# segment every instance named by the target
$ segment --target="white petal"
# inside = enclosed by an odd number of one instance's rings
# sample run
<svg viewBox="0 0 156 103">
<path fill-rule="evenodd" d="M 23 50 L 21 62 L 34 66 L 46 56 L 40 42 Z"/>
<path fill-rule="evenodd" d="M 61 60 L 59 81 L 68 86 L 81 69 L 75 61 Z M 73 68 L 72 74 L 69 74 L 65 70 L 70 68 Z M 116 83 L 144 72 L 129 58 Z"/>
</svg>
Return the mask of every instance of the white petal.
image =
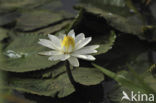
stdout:
<svg viewBox="0 0 156 103">
<path fill-rule="evenodd" d="M 54 61 L 59 60 L 64 61 L 70 57 L 70 55 L 66 55 L 62 54 L 63 55 L 55 55 L 48 58 L 50 61 Z"/>
<path fill-rule="evenodd" d="M 43 52 L 39 52 L 40 55 L 48 55 L 46 56 L 55 55 L 61 55 L 62 53 L 63 52 L 55 51 L 47 51 Z"/>
<path fill-rule="evenodd" d="M 56 49 L 56 48 L 53 43 L 49 40 L 45 39 L 40 39 L 40 41 L 38 43 L 44 46 L 52 49 Z"/>
<path fill-rule="evenodd" d="M 78 50 L 71 54 L 80 54 L 85 55 L 86 54 L 97 53 L 97 50 L 93 50 L 87 49 L 89 50 L 85 49 L 80 49 L 82 50 Z"/>
<path fill-rule="evenodd" d="M 75 39 L 75 33 L 73 29 L 70 31 L 69 30 L 68 36 L 70 36 Z"/>
<path fill-rule="evenodd" d="M 84 33 L 81 33 L 77 35 L 75 39 L 75 43 L 79 43 L 78 42 L 85 39 L 85 37 Z"/>
<path fill-rule="evenodd" d="M 63 61 L 64 61 L 69 58 L 70 58 L 70 55 L 66 55 L 68 54 L 64 55 L 64 57 L 60 59 Z"/>
<path fill-rule="evenodd" d="M 91 46 L 87 46 L 80 49 L 72 53 L 75 54 L 84 54 L 97 53 L 97 50 L 94 50 L 100 46 L 98 45 L 93 45 Z"/>
<path fill-rule="evenodd" d="M 92 46 L 87 46 L 83 48 L 89 49 L 93 49 L 92 50 L 96 49 L 100 47 L 100 45 L 90 45 Z"/>
<path fill-rule="evenodd" d="M 70 57 L 68 60 L 72 66 L 77 67 L 79 67 L 79 63 L 78 59 L 74 57 Z"/>
<path fill-rule="evenodd" d="M 71 56 L 75 56 L 75 57 L 87 60 L 92 60 L 90 61 L 96 60 L 94 59 L 96 58 L 91 55 L 73 55 Z"/>
<path fill-rule="evenodd" d="M 61 40 L 57 37 L 53 35 L 48 34 L 48 36 L 50 39 L 54 44 L 57 48 L 61 48 Z"/>
<path fill-rule="evenodd" d="M 75 49 L 76 50 L 80 49 L 88 44 L 92 39 L 93 38 L 90 37 L 86 38 L 79 43 L 76 44 Z"/>
</svg>

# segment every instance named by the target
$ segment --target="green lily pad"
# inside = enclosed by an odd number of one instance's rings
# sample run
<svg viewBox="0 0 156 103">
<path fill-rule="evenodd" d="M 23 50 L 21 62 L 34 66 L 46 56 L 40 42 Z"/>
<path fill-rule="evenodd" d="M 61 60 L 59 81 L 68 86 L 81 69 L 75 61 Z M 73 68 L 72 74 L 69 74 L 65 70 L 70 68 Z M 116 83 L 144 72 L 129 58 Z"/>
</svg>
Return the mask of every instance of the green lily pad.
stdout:
<svg viewBox="0 0 156 103">
<path fill-rule="evenodd" d="M 68 25 L 69 25 L 72 20 L 66 20 L 58 24 L 48 27 L 35 31 L 35 33 L 42 34 L 48 34 L 53 33 L 59 31 L 63 29 Z"/>
<path fill-rule="evenodd" d="M 6 89 L 7 87 L 21 91 L 30 93 L 40 95 L 49 96 L 53 97 L 57 95 L 59 98 L 64 97 L 69 95 L 75 91 L 74 87 L 73 86 L 70 82 L 66 73 L 67 72 L 63 73 L 57 77 L 48 79 L 39 79 L 25 78 L 11 77 L 8 82 L 8 85 L 6 85 Z M 74 75 L 75 80 L 81 84 L 88 85 L 95 85 L 99 83 L 104 80 L 104 77 L 102 73 L 101 73 L 97 70 L 93 68 L 89 68 L 79 67 L 81 68 L 73 69 L 72 71 L 73 77 Z M 65 68 L 64 66 L 63 68 Z M 60 69 L 59 67 L 58 69 Z"/>
<path fill-rule="evenodd" d="M 74 69 L 72 72 L 75 79 L 75 81 L 79 82 L 81 84 L 90 86 L 88 85 L 95 85 L 99 83 L 104 80 L 104 75 L 100 72 L 94 68 L 90 68 L 80 67 L 81 68 Z"/>
<path fill-rule="evenodd" d="M 17 8 L 27 8 L 25 7 L 29 8 L 32 7 L 30 8 L 38 6 L 46 2 L 47 1 L 49 0 L 21 0 L 23 1 L 19 0 L 0 0 L 1 4 L 0 2 L 0 8 L 2 9 L 9 10 L 13 10 Z"/>
<path fill-rule="evenodd" d="M 59 62 L 57 61 L 48 61 L 48 57 L 46 56 L 41 56 L 38 54 L 39 52 L 47 50 L 48 49 L 38 44 L 39 39 L 47 37 L 48 36 L 43 35 L 31 34 L 19 34 L 19 35 L 11 39 L 13 39 L 6 48 L 0 51 L 1 52 L 0 55 L 0 69 L 2 70 L 16 72 L 24 72 L 38 70 L 43 69 L 54 65 Z"/>
<path fill-rule="evenodd" d="M 41 29 L 41 28 L 51 24 L 57 24 L 58 21 L 58 24 L 60 20 L 61 22 L 61 20 L 66 18 L 70 16 L 66 15 L 65 15 L 60 12 L 52 12 L 45 10 L 32 10 L 30 11 L 23 11 L 20 17 L 18 18 L 16 27 L 14 28 L 24 31 L 31 31 L 35 29 Z"/>
</svg>

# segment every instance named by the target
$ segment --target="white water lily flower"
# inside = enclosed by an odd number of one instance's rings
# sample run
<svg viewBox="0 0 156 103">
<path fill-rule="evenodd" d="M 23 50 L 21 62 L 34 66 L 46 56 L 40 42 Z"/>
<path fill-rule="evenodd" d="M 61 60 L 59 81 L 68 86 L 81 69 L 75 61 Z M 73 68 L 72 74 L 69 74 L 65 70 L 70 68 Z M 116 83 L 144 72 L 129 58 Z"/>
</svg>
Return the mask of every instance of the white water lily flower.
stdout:
<svg viewBox="0 0 156 103">
<path fill-rule="evenodd" d="M 42 45 L 51 49 L 53 50 L 49 51 L 39 53 L 39 54 L 44 55 L 50 56 L 49 59 L 51 61 L 59 60 L 63 61 L 68 60 L 71 65 L 75 67 L 77 67 L 79 66 L 79 62 L 77 58 L 79 58 L 92 61 L 95 60 L 95 57 L 92 56 L 91 53 L 95 53 L 98 51 L 94 49 L 96 49 L 100 46 L 99 45 L 85 46 L 93 39 L 90 37 L 85 38 L 85 37 L 84 33 L 81 33 L 76 36 L 74 30 L 72 30 L 66 35 L 64 34 L 58 37 L 57 37 L 53 35 L 48 34 L 48 36 L 50 40 L 44 39 L 40 39 L 38 43 Z"/>
</svg>

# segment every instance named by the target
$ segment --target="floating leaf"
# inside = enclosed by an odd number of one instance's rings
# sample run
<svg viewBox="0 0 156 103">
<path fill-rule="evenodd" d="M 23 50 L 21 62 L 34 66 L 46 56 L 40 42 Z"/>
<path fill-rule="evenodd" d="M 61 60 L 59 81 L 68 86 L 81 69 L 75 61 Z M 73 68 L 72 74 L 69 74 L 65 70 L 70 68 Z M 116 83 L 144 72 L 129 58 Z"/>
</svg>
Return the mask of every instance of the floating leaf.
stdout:
<svg viewBox="0 0 156 103">
<path fill-rule="evenodd" d="M 44 35 L 30 34 L 19 34 L 19 35 L 13 38 L 13 39 L 5 49 L 6 50 L 2 50 L 0 54 L 0 69 L 7 71 L 17 72 L 21 72 L 32 71 L 42 69 L 55 65 L 58 61 L 48 61 L 48 58 L 45 56 L 41 56 L 38 54 L 39 52 L 47 50 L 46 48 L 38 44 L 38 40 L 41 38 L 43 38 L 48 37 Z"/>
<path fill-rule="evenodd" d="M 54 78 L 46 79 L 39 79 L 25 78 L 11 77 L 8 82 L 8 86 L 5 86 L 11 88 L 30 93 L 41 95 L 54 97 L 56 94 L 59 97 L 64 97 L 74 92 L 75 91 L 73 86 L 70 82 L 66 73 L 66 72 Z M 74 75 L 75 80 L 81 84 L 88 85 L 94 85 L 100 83 L 104 78 L 103 74 L 96 70 L 97 69 L 92 68 L 88 68 L 80 67 L 81 68 L 73 69 L 72 71 L 73 77 Z M 63 68 L 65 68 L 64 66 Z M 58 69 L 60 69 L 59 67 Z"/>
<path fill-rule="evenodd" d="M 104 75 L 94 68 L 85 68 L 82 67 L 78 68 L 74 70 L 73 71 L 73 75 L 75 79 L 75 81 L 79 82 L 80 84 L 87 85 L 95 85 L 99 83 L 104 80 Z"/>
<path fill-rule="evenodd" d="M 49 0 L 21 0 L 23 1 L 19 0 L 0 0 L 1 4 L 0 2 L 0 8 L 6 10 L 13 10 L 19 8 L 30 8 L 38 6 L 46 2 L 47 1 Z"/>
<path fill-rule="evenodd" d="M 61 30 L 67 26 L 71 21 L 72 20 L 64 20 L 66 21 L 62 21 L 61 23 L 51 26 L 45 28 L 35 31 L 35 33 L 42 34 L 48 34 L 56 32 Z"/>
<path fill-rule="evenodd" d="M 45 9 L 49 11 L 52 11 L 60 9 L 63 5 L 62 1 L 60 0 L 52 0 L 48 2 L 43 5 L 42 5 L 37 8 L 41 9 Z"/>
<path fill-rule="evenodd" d="M 17 22 L 16 29 L 19 29 L 23 31 L 31 31 L 35 29 L 42 29 L 42 27 L 44 27 L 51 24 L 51 25 L 54 24 L 52 25 L 56 24 L 55 25 L 61 22 L 61 21 L 63 22 L 62 20 L 68 17 L 69 17 L 69 16 L 62 14 L 64 13 L 56 12 L 52 12 L 45 10 L 33 10 L 29 11 L 23 11 L 21 15 L 22 16 L 18 18 Z"/>
</svg>

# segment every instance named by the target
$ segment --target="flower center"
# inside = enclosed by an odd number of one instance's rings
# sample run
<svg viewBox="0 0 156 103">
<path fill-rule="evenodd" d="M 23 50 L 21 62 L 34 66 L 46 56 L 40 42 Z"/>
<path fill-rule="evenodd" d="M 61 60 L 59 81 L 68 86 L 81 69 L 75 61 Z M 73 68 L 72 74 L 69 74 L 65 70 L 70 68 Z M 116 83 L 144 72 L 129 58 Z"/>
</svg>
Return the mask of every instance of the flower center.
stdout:
<svg viewBox="0 0 156 103">
<path fill-rule="evenodd" d="M 67 53 L 71 52 L 75 47 L 75 43 L 74 39 L 70 36 L 65 36 L 61 44 L 62 48 L 64 48 L 64 52 Z"/>
</svg>

